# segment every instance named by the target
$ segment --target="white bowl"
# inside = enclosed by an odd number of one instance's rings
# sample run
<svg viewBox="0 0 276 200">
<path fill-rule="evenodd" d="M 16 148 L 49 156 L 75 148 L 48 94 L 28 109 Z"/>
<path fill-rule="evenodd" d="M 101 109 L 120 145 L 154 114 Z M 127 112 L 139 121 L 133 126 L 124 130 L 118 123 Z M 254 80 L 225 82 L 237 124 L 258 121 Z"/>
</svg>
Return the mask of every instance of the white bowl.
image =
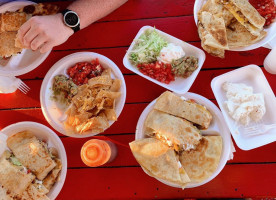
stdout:
<svg viewBox="0 0 276 200">
<path fill-rule="evenodd" d="M 276 22 L 275 22 L 271 24 L 271 25 L 264 29 L 267 33 L 267 35 L 261 40 L 260 41 L 249 46 L 243 47 L 234 48 L 230 48 L 231 51 L 246 51 L 258 48 L 263 46 L 271 41 L 276 35 Z M 196 25 L 198 22 L 198 18 L 197 14 L 205 3 L 208 1 L 206 0 L 195 0 L 194 9 L 194 18 Z M 276 0 L 275 1 L 276 3 Z"/>
<path fill-rule="evenodd" d="M 65 129 L 61 119 L 64 118 L 64 113 L 65 109 L 57 102 L 51 100 L 52 92 L 51 88 L 52 86 L 52 81 L 55 76 L 60 74 L 68 76 L 66 73 L 67 69 L 72 66 L 79 62 L 91 62 L 92 59 L 98 58 L 100 63 L 104 68 L 108 68 L 112 69 L 112 74 L 113 78 L 120 79 L 122 83 L 120 91 L 121 95 L 116 103 L 116 113 L 118 118 L 124 106 L 126 97 L 126 86 L 124 78 L 120 70 L 115 63 L 108 58 L 102 55 L 96 53 L 90 52 L 77 52 L 79 53 L 74 53 L 67 56 L 63 58 L 54 64 L 52 68 L 49 70 L 44 79 L 41 87 L 40 96 L 41 107 L 44 115 L 49 124 L 56 130 L 61 133 L 68 136 L 78 138 L 90 137 L 99 133 L 93 133 L 93 132 L 82 135 L 77 133 L 73 134 L 68 134 Z M 109 121 L 110 127 L 115 121 Z"/>
<path fill-rule="evenodd" d="M 0 59 L 0 75 L 9 76 L 17 76 L 28 73 L 29 72 L 33 70 L 37 67 L 47 58 L 51 51 L 45 52 L 47 53 L 42 54 L 38 51 L 33 51 L 29 49 L 24 49 L 20 54 L 13 56 L 10 58 L 6 60 L 4 59 Z M 13 1 L 15 2 L 10 2 L 0 6 L 0 13 L 2 13 L 6 11 L 14 11 L 25 6 L 32 4 L 34 4 L 34 2 L 28 1 Z"/>
<path fill-rule="evenodd" d="M 187 78 L 183 79 L 185 78 L 176 77 L 174 82 L 173 80 L 170 84 L 168 84 L 162 83 L 148 76 L 143 74 L 139 71 L 137 67 L 130 62 L 129 57 L 130 52 L 133 48 L 137 39 L 147 30 L 154 30 L 154 28 L 150 26 L 143 26 L 139 31 L 130 46 L 127 52 L 124 57 L 123 62 L 124 66 L 131 71 L 157 84 L 176 93 L 181 94 L 182 94 L 188 91 L 192 85 L 196 78 L 205 60 L 205 54 L 202 50 L 172 36 L 157 29 L 155 29 L 164 39 L 170 43 L 181 46 L 185 53 L 190 56 L 194 56 L 198 58 L 198 67 L 192 74 L 192 75 Z"/>
<path fill-rule="evenodd" d="M 267 80 L 259 66 L 253 65 L 249 65 L 244 67 L 237 69 L 216 77 L 212 80 L 211 85 L 213 92 L 228 126 L 235 141 L 237 145 L 240 149 L 247 150 L 253 149 L 275 141 L 276 141 L 276 133 L 275 129 L 271 129 L 271 130 L 264 134 L 252 136 L 247 136 L 244 134 L 245 130 L 243 129 L 246 127 L 241 124 L 236 122 L 228 113 L 223 103 L 227 100 L 226 93 L 222 88 L 222 84 L 225 82 L 242 83 L 252 87 L 254 93 L 263 93 L 266 107 L 266 112 L 262 119 L 262 123 L 267 124 L 271 124 L 276 123 L 276 115 L 275 111 L 276 105 L 276 99 L 274 94 Z M 248 126 L 255 125 L 252 121 Z"/>
<path fill-rule="evenodd" d="M 230 154 L 231 146 L 231 139 L 229 131 L 223 118 L 222 114 L 215 104 L 214 104 L 209 100 L 204 97 L 197 94 L 187 92 L 183 95 L 180 95 L 188 99 L 194 99 L 198 103 L 204 105 L 211 113 L 213 117 L 210 127 L 206 130 L 201 130 L 202 135 L 221 135 L 223 142 L 223 147 L 219 165 L 214 173 L 207 179 L 200 183 L 188 183 L 187 188 L 191 188 L 200 186 L 212 180 L 219 174 L 226 164 Z M 153 108 L 156 100 L 154 100 L 145 108 L 140 117 L 137 124 L 136 131 L 135 139 L 141 139 L 147 137 L 144 133 L 145 128 L 144 123 L 148 114 Z M 181 186 L 158 178 L 155 178 L 163 183 L 172 187 L 181 188 Z M 145 173 L 149 174 L 142 167 Z"/>
<path fill-rule="evenodd" d="M 62 165 L 62 169 L 60 173 L 59 179 L 47 195 L 51 200 L 53 200 L 57 197 L 61 190 L 65 181 L 66 176 L 67 172 L 67 158 L 64 146 L 59 137 L 49 128 L 41 124 L 33 122 L 25 121 L 26 122 L 21 122 L 10 125 L 0 131 L 10 137 L 11 136 L 21 131 L 23 131 L 27 130 L 34 134 L 36 137 L 44 141 L 48 144 L 49 147 L 53 147 L 57 149 L 60 160 L 61 158 Z"/>
</svg>

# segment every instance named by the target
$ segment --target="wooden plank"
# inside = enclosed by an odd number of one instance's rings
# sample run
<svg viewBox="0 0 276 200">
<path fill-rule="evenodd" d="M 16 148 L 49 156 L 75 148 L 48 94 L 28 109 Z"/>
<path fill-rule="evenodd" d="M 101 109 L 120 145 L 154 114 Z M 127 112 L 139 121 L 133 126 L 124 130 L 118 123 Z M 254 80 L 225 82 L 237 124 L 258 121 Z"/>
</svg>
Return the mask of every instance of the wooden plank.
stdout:
<svg viewBox="0 0 276 200">
<path fill-rule="evenodd" d="M 57 199 L 76 199 L 80 200 L 85 199 L 89 196 L 90 199 L 165 199 L 200 198 L 231 198 L 262 197 L 275 197 L 276 195 L 275 185 L 276 173 L 275 169 L 276 165 L 275 163 L 273 164 L 253 164 L 231 165 L 227 165 L 215 179 L 208 183 L 200 187 L 182 190 L 180 189 L 170 187 L 163 184 L 145 174 L 140 167 L 122 168 L 99 168 L 77 169 L 69 169 L 64 187 Z"/>
<path fill-rule="evenodd" d="M 114 161 L 103 166 L 103 167 L 128 166 L 139 166 L 139 165 L 134 158 L 131 152 L 128 144 L 136 139 L 134 133 L 129 135 L 119 135 L 97 136 L 92 138 L 95 138 L 105 140 L 109 140 L 116 144 L 118 151 L 118 155 Z M 266 145 L 250 151 L 246 151 L 240 150 L 236 145 L 236 151 L 234 154 L 234 160 L 231 160 L 227 163 L 263 163 L 276 162 L 275 154 L 276 152 L 276 146 L 275 142 L 270 144 Z M 80 151 L 83 144 L 87 141 L 91 139 L 91 138 L 78 139 L 68 137 L 64 138 L 61 138 L 66 150 L 68 157 L 68 167 L 72 168 L 87 167 L 81 160 L 80 155 Z"/>
<path fill-rule="evenodd" d="M 114 61 L 117 66 L 119 67 L 123 74 L 132 74 L 134 73 L 124 67 L 123 62 L 122 62 L 128 47 L 117 47 L 115 48 L 92 49 L 84 50 L 79 50 L 57 51 L 52 51 L 48 57 L 39 67 L 32 71 L 24 75 L 20 76 L 21 79 L 25 79 L 44 78 L 49 69 L 59 60 L 68 55 L 74 53 L 84 51 L 95 52 L 103 55 Z M 249 63 L 259 65 L 263 65 L 263 61 L 268 54 L 269 50 L 265 48 L 261 48 L 246 52 L 227 52 L 225 59 L 221 59 L 216 57 L 211 56 L 206 53 L 206 60 L 202 68 L 203 69 L 226 68 L 232 68 L 236 67 L 245 66 Z M 200 48 L 200 42 L 192 42 L 191 44 Z"/>
<path fill-rule="evenodd" d="M 124 75 L 125 79 L 127 88 L 127 96 L 126 101 L 127 103 L 146 102 L 150 102 L 159 96 L 159 95 L 166 90 L 164 88 L 149 81 L 137 75 Z M 29 80 L 25 82 L 31 89 L 27 96 L 19 91 L 12 94 L 0 94 L 0 99 L 2 100 L 0 104 L 0 109 L 18 108 L 35 107 L 40 107 L 39 96 L 40 89 L 42 80 Z M 210 85 L 213 78 L 224 73 L 231 71 L 233 69 L 223 69 L 221 70 L 211 70 L 201 71 L 196 79 L 189 92 L 197 93 L 209 99 L 215 99 L 211 89 Z M 276 92 L 276 85 L 275 76 L 266 72 L 263 67 L 262 69 L 270 84 L 275 94 Z"/>
</svg>

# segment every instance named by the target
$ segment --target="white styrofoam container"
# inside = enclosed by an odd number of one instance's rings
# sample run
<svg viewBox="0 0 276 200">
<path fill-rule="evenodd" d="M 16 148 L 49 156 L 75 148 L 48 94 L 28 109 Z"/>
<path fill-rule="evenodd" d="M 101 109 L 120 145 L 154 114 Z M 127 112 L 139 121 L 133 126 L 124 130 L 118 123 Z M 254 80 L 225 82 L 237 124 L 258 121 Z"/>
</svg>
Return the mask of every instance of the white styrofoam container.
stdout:
<svg viewBox="0 0 276 200">
<path fill-rule="evenodd" d="M 28 130 L 29 131 L 34 134 L 37 138 L 42 140 L 46 142 L 48 145 L 48 147 L 53 147 L 57 149 L 59 158 L 60 158 L 62 163 L 62 167 L 59 178 L 58 180 L 50 191 L 47 195 L 49 199 L 53 200 L 57 197 L 61 190 L 64 184 L 67 172 L 67 158 L 65 149 L 60 139 L 56 134 L 56 133 L 49 128 L 39 123 L 26 121 L 25 122 L 21 122 L 13 124 L 10 125 L 1 130 L 1 133 L 5 134 L 9 137 L 19 132 Z"/>
<path fill-rule="evenodd" d="M 126 68 L 135 73 L 161 86 L 176 93 L 181 94 L 182 94 L 188 91 L 192 85 L 196 78 L 205 60 L 205 53 L 200 49 L 183 41 L 176 38 L 168 34 L 161 31 L 150 26 L 143 26 L 139 31 L 130 46 L 128 50 L 123 59 L 123 63 Z M 173 81 L 169 84 L 162 83 L 148 76 L 141 73 L 135 65 L 130 62 L 129 58 L 130 52 L 133 48 L 137 39 L 147 30 L 154 30 L 154 29 L 167 41 L 170 43 L 181 46 L 187 56 L 194 56 L 198 58 L 198 69 L 193 72 L 192 75 L 187 78 L 183 78 L 177 77 L 176 76 L 175 81 Z"/>
<path fill-rule="evenodd" d="M 270 42 L 274 37 L 275 39 L 276 33 L 276 21 L 269 26 L 263 29 L 267 32 L 267 35 L 261 40 L 249 46 L 243 47 L 234 48 L 230 48 L 231 51 L 246 51 L 258 48 L 263 46 Z M 202 7 L 207 1 L 208 0 L 195 0 L 194 9 L 194 18 L 196 25 L 198 22 L 198 13 Z M 276 0 L 275 1 L 276 3 Z"/>
<path fill-rule="evenodd" d="M 115 63 L 108 58 L 102 55 L 92 52 L 77 52 L 79 53 L 74 53 L 64 57 L 53 65 L 46 75 L 42 83 L 40 94 L 40 98 L 41 106 L 44 116 L 48 122 L 54 129 L 63 134 L 67 136 L 78 138 L 90 137 L 95 135 L 99 133 L 90 132 L 82 135 L 77 133 L 71 134 L 67 133 L 62 121 L 64 120 L 65 115 L 64 115 L 66 108 L 59 103 L 51 99 L 53 93 L 51 87 L 52 87 L 53 79 L 56 75 L 64 75 L 68 77 L 67 73 L 67 69 L 72 66 L 79 62 L 89 62 L 94 59 L 98 58 L 101 65 L 105 68 L 109 68 L 112 70 L 111 74 L 113 78 L 121 79 L 121 90 L 120 88 L 121 95 L 117 101 L 116 99 L 116 106 L 115 110 L 118 118 L 125 104 L 126 94 L 126 86 L 124 78 L 120 70 Z M 116 121 L 109 121 L 110 126 Z"/>
<path fill-rule="evenodd" d="M 276 130 L 272 129 L 266 133 L 261 135 L 249 136 L 244 134 L 244 130 L 245 126 L 235 121 L 228 113 L 224 103 L 227 99 L 226 94 L 221 85 L 225 82 L 243 83 L 249 86 L 253 87 L 253 93 L 263 93 L 266 107 L 266 112 L 263 118 L 261 123 L 266 124 L 271 124 L 276 123 L 276 114 L 275 110 L 276 106 L 276 99 L 274 94 L 267 80 L 259 66 L 253 65 L 249 65 L 229 72 L 216 77 L 212 80 L 211 85 L 213 92 L 228 126 L 235 141 L 237 145 L 240 149 L 247 150 L 253 149 L 275 141 L 276 141 Z M 248 126 L 254 125 L 257 123 L 252 122 Z"/>
<path fill-rule="evenodd" d="M 204 130 L 200 130 L 202 135 L 221 135 L 223 142 L 223 147 L 221 156 L 219 164 L 215 172 L 207 179 L 200 183 L 188 183 L 187 188 L 191 188 L 200 186 L 210 181 L 216 177 L 222 170 L 226 164 L 230 154 L 231 150 L 231 138 L 229 130 L 225 122 L 221 112 L 216 105 L 206 98 L 197 94 L 188 92 L 182 95 L 180 95 L 188 99 L 193 99 L 198 103 L 205 106 L 211 113 L 213 117 L 212 121 L 208 129 Z M 156 100 L 154 100 L 146 107 L 140 116 L 137 124 L 136 131 L 135 140 L 136 140 L 148 137 L 144 133 L 146 128 L 144 125 L 146 118 L 150 111 L 153 110 Z M 155 178 L 163 183 L 172 187 L 181 188 L 181 186 L 158 178 Z M 146 170 L 142 168 L 145 173 L 149 175 Z"/>
<path fill-rule="evenodd" d="M 20 54 L 10 57 L 12 58 L 6 59 L 0 59 L 0 75 L 7 76 L 17 76 L 28 73 L 29 72 L 33 70 L 37 67 L 47 58 L 51 51 L 45 52 L 47 53 L 42 54 L 38 51 L 33 51 L 30 49 L 22 49 L 24 50 Z M 13 1 L 0 6 L 0 13 L 2 13 L 8 11 L 14 11 L 25 6 L 32 4 L 34 4 L 34 2 L 28 1 Z"/>
</svg>

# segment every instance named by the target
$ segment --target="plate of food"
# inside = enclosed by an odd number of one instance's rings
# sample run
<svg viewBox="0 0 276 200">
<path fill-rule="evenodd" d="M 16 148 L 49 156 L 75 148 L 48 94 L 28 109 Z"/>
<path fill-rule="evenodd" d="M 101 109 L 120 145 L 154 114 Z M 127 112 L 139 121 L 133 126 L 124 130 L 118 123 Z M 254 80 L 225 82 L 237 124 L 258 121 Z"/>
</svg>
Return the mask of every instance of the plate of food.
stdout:
<svg viewBox="0 0 276 200">
<path fill-rule="evenodd" d="M 210 181 L 218 175 L 225 165 L 230 156 L 231 140 L 230 135 L 220 110 L 209 100 L 199 95 L 192 93 L 187 93 L 180 95 L 166 91 L 147 106 L 139 118 L 136 131 L 135 140 L 129 144 L 134 156 L 146 174 L 155 178 L 165 184 L 170 186 L 184 189 L 187 188 L 197 187 Z"/>
<path fill-rule="evenodd" d="M 275 21 L 276 13 L 275 15 L 276 8 L 274 0 L 267 0 L 265 1 L 259 0 L 196 0 L 194 6 L 194 18 L 197 25 L 202 47 L 207 52 L 214 56 L 223 58 L 224 56 L 225 50 L 238 51 L 245 51 L 255 49 L 263 46 L 273 39 L 276 35 L 276 25 Z"/>
<path fill-rule="evenodd" d="M 37 15 L 54 14 L 58 12 L 58 7 L 54 5 L 48 4 L 36 4 L 30 1 L 13 1 L 0 6 L 1 19 L 0 36 L 0 75 L 11 76 L 16 76 L 21 75 L 27 73 L 31 71 L 37 67 L 46 59 L 50 52 L 51 51 L 42 54 L 38 51 L 33 51 L 29 49 L 25 49 L 21 43 L 17 38 L 17 32 L 22 25 L 29 19 L 33 16 Z"/>
<path fill-rule="evenodd" d="M 123 60 L 124 66 L 128 69 L 145 78 L 161 86 L 177 93 L 184 93 L 189 90 L 197 76 L 205 60 L 205 55 L 203 51 L 198 48 L 193 46 L 170 35 L 150 26 L 145 26 L 141 28 L 131 44 Z"/>
<path fill-rule="evenodd" d="M 118 118 L 124 106 L 126 97 L 126 87 L 124 78 L 120 70 L 114 62 L 102 55 L 91 52 L 80 52 L 66 56 L 53 65 L 45 77 L 43 81 L 40 93 L 40 100 L 43 113 L 46 119 L 53 128 L 63 134 L 72 137 L 90 137 L 104 131 L 112 125 Z"/>
<path fill-rule="evenodd" d="M 225 119 L 227 124 L 236 143 L 239 148 L 244 150 L 248 150 L 259 147 L 272 142 L 276 141 L 276 133 L 275 128 L 271 129 L 266 132 L 260 132 L 258 135 L 251 131 L 252 127 L 265 125 L 276 124 L 276 117 L 275 113 L 276 99 L 274 94 L 267 80 L 260 67 L 253 65 L 249 65 L 229 72 L 216 77 L 212 80 L 211 85 L 214 94 Z"/>
<path fill-rule="evenodd" d="M 63 145 L 57 134 L 47 127 L 41 124 L 33 122 L 18 122 L 20 123 L 13 124 L 1 130 L 2 133 L 8 136 L 6 144 L 7 144 L 6 150 L 0 157 L 0 195 L 5 199 L 25 199 L 27 200 L 46 199 L 54 200 L 62 189 L 66 177 L 67 169 L 67 159 L 65 150 Z"/>
</svg>

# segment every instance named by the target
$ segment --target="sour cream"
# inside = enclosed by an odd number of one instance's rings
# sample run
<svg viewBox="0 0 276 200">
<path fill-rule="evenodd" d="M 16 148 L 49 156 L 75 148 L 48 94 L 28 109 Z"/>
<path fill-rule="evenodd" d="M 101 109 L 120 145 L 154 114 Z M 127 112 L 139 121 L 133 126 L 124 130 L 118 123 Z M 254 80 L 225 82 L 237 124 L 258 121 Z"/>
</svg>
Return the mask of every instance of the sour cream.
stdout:
<svg viewBox="0 0 276 200">
<path fill-rule="evenodd" d="M 226 90 L 227 101 L 225 101 L 225 105 L 227 109 L 229 114 L 235 121 L 240 122 L 244 125 L 248 125 L 249 124 L 251 120 L 255 122 L 257 122 L 261 120 L 264 115 L 266 111 L 264 99 L 264 97 L 262 93 L 258 93 L 254 94 L 253 92 L 253 88 L 244 84 L 240 83 L 240 84 L 226 82 L 222 85 L 225 92 Z"/>
<path fill-rule="evenodd" d="M 172 43 L 169 43 L 167 46 L 162 48 L 160 52 L 160 54 L 157 58 L 157 60 L 162 62 L 165 63 L 170 63 L 174 60 L 176 60 L 180 58 L 185 56 L 185 52 L 183 50 L 180 46 L 177 46 Z"/>
</svg>

